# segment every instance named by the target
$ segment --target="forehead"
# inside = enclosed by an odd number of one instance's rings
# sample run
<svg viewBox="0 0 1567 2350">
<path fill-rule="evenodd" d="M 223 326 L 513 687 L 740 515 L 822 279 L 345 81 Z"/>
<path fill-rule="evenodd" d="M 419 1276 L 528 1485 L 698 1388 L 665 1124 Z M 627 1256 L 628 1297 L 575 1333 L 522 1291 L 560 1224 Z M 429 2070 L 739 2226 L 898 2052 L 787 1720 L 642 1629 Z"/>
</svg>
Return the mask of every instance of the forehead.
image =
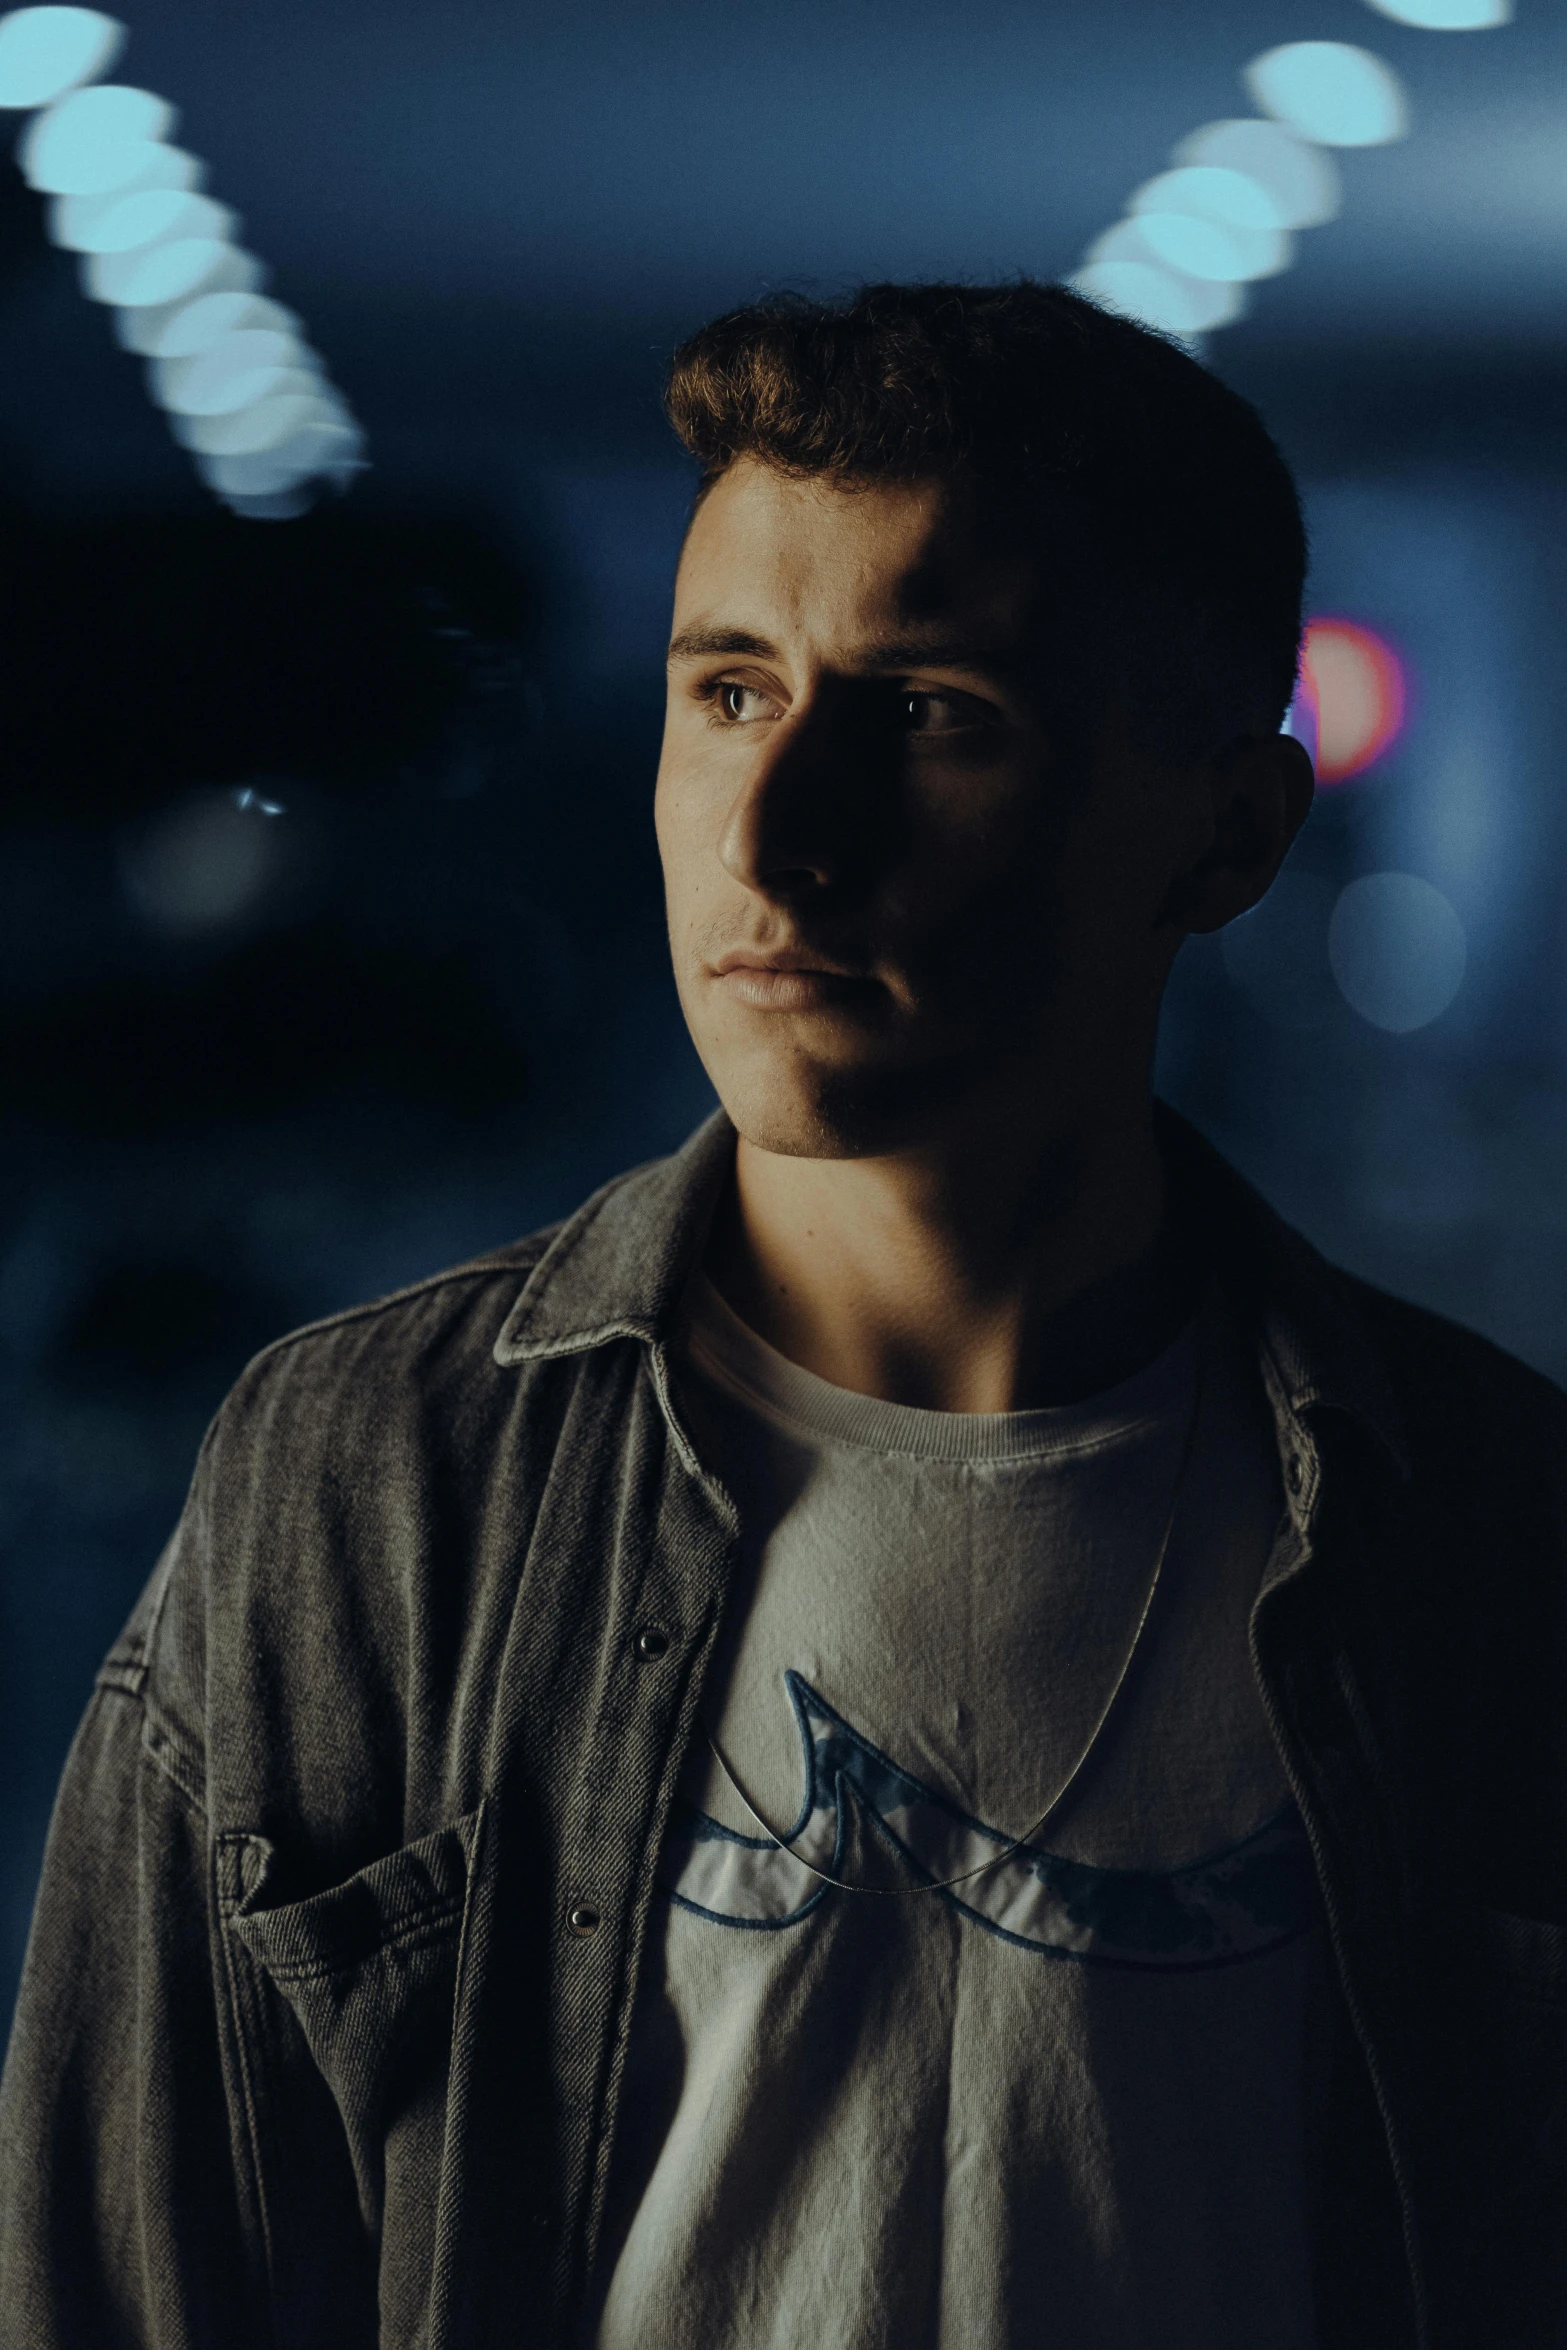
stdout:
<svg viewBox="0 0 1567 2350">
<path fill-rule="evenodd" d="M 842 486 L 818 477 L 796 479 L 750 459 L 740 459 L 717 481 L 692 520 L 677 576 L 675 610 L 682 623 L 699 612 L 731 623 L 827 633 L 957 617 L 1018 624 L 1031 597 L 1035 562 L 973 496 L 941 478 Z"/>
</svg>

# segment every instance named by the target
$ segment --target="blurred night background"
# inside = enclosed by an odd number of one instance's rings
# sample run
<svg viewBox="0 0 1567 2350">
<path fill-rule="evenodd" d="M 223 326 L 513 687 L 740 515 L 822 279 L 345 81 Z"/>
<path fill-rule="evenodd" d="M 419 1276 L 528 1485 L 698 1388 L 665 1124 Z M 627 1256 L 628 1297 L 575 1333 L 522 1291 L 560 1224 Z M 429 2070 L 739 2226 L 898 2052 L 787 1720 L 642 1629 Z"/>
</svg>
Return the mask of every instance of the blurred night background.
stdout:
<svg viewBox="0 0 1567 2350">
<path fill-rule="evenodd" d="M 176 1517 L 203 1426 L 247 1355 L 282 1331 L 553 1219 L 617 1169 L 675 1146 L 712 1104 L 668 979 L 651 811 L 669 589 L 691 478 L 658 410 L 668 351 L 703 318 L 779 285 L 834 292 L 861 278 L 1066 276 L 1191 131 L 1257 110 L 1241 71 L 1280 43 L 1348 42 L 1386 61 L 1408 98 L 1407 136 L 1333 151 L 1342 198 L 1203 354 L 1262 407 L 1303 481 L 1313 539 L 1323 729 L 1352 737 L 1269 906 L 1182 958 L 1168 1009 L 1161 1085 L 1330 1255 L 1567 1376 L 1567 818 L 1560 781 L 1567 574 L 1567 11 L 1533 0 L 1492 29 L 1424 30 L 1356 0 L 968 0 L 582 0 L 566 11 L 525 1 L 141 0 L 111 78 L 158 94 L 361 423 L 369 467 L 298 520 L 240 519 L 206 489 L 19 169 L 0 166 L 0 565 L 6 725 L 0 844 L 0 1784 L 0 1999 L 9 2010 L 55 1780 L 94 1672 Z"/>
</svg>

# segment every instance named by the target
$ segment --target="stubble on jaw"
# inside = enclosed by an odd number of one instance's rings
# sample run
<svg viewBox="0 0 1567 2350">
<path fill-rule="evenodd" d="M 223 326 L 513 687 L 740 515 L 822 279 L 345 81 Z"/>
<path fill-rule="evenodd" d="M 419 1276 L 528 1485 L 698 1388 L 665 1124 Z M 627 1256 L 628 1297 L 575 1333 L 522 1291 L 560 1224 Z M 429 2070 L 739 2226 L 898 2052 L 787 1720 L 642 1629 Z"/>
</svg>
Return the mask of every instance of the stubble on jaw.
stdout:
<svg viewBox="0 0 1567 2350">
<path fill-rule="evenodd" d="M 784 1158 L 863 1159 L 924 1152 L 963 1130 L 966 1115 L 974 1112 L 1018 1060 L 1015 1040 L 1002 1040 L 984 1051 L 968 1033 L 955 1033 L 937 1050 L 925 1039 L 921 1049 L 902 1054 L 885 1050 L 835 1059 L 797 1037 L 757 1035 L 746 1041 L 713 1035 L 687 1005 L 688 1027 L 734 1127 L 754 1149 Z M 1052 1081 L 1041 1054 L 1037 1085 L 1043 1095 Z"/>
</svg>

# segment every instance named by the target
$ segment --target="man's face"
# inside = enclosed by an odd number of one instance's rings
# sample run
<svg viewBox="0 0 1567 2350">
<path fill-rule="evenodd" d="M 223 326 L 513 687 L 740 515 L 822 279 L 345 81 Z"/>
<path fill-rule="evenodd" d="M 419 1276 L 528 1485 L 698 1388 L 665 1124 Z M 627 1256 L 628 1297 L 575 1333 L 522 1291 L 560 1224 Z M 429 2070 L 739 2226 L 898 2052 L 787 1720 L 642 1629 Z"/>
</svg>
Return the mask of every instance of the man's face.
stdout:
<svg viewBox="0 0 1567 2350">
<path fill-rule="evenodd" d="M 656 816 L 676 977 L 690 1032 L 722 1102 L 749 1142 L 783 1155 L 853 1156 L 932 1143 L 986 1103 L 1026 1102 L 1028 1118 L 1081 1115 L 1083 1091 L 1144 1085 L 1161 987 L 1178 937 L 1162 910 L 1192 827 L 1191 798 L 1101 727 L 1093 755 L 1069 755 L 1045 716 L 1062 685 L 1040 615 L 1037 580 L 1049 548 L 1025 550 L 939 481 L 842 489 L 745 460 L 720 479 L 695 517 L 679 567 Z"/>
</svg>

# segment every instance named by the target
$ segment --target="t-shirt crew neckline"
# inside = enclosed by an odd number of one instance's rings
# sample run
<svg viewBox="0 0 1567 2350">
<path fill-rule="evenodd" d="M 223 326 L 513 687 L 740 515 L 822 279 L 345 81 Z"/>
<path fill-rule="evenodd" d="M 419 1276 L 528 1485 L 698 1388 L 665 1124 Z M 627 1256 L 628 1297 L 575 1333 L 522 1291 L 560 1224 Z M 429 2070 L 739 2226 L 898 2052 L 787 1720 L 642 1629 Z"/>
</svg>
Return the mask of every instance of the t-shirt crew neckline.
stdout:
<svg viewBox="0 0 1567 2350">
<path fill-rule="evenodd" d="M 1201 1311 L 1153 1361 L 1118 1385 L 1077 1403 L 998 1413 L 959 1413 L 903 1405 L 836 1386 L 785 1357 L 748 1326 L 700 1268 L 691 1282 L 685 1345 L 698 1368 L 745 1404 L 780 1423 L 841 1444 L 932 1460 L 983 1461 L 1084 1453 L 1125 1439 L 1141 1429 L 1168 1419 L 1191 1389 Z"/>
</svg>

